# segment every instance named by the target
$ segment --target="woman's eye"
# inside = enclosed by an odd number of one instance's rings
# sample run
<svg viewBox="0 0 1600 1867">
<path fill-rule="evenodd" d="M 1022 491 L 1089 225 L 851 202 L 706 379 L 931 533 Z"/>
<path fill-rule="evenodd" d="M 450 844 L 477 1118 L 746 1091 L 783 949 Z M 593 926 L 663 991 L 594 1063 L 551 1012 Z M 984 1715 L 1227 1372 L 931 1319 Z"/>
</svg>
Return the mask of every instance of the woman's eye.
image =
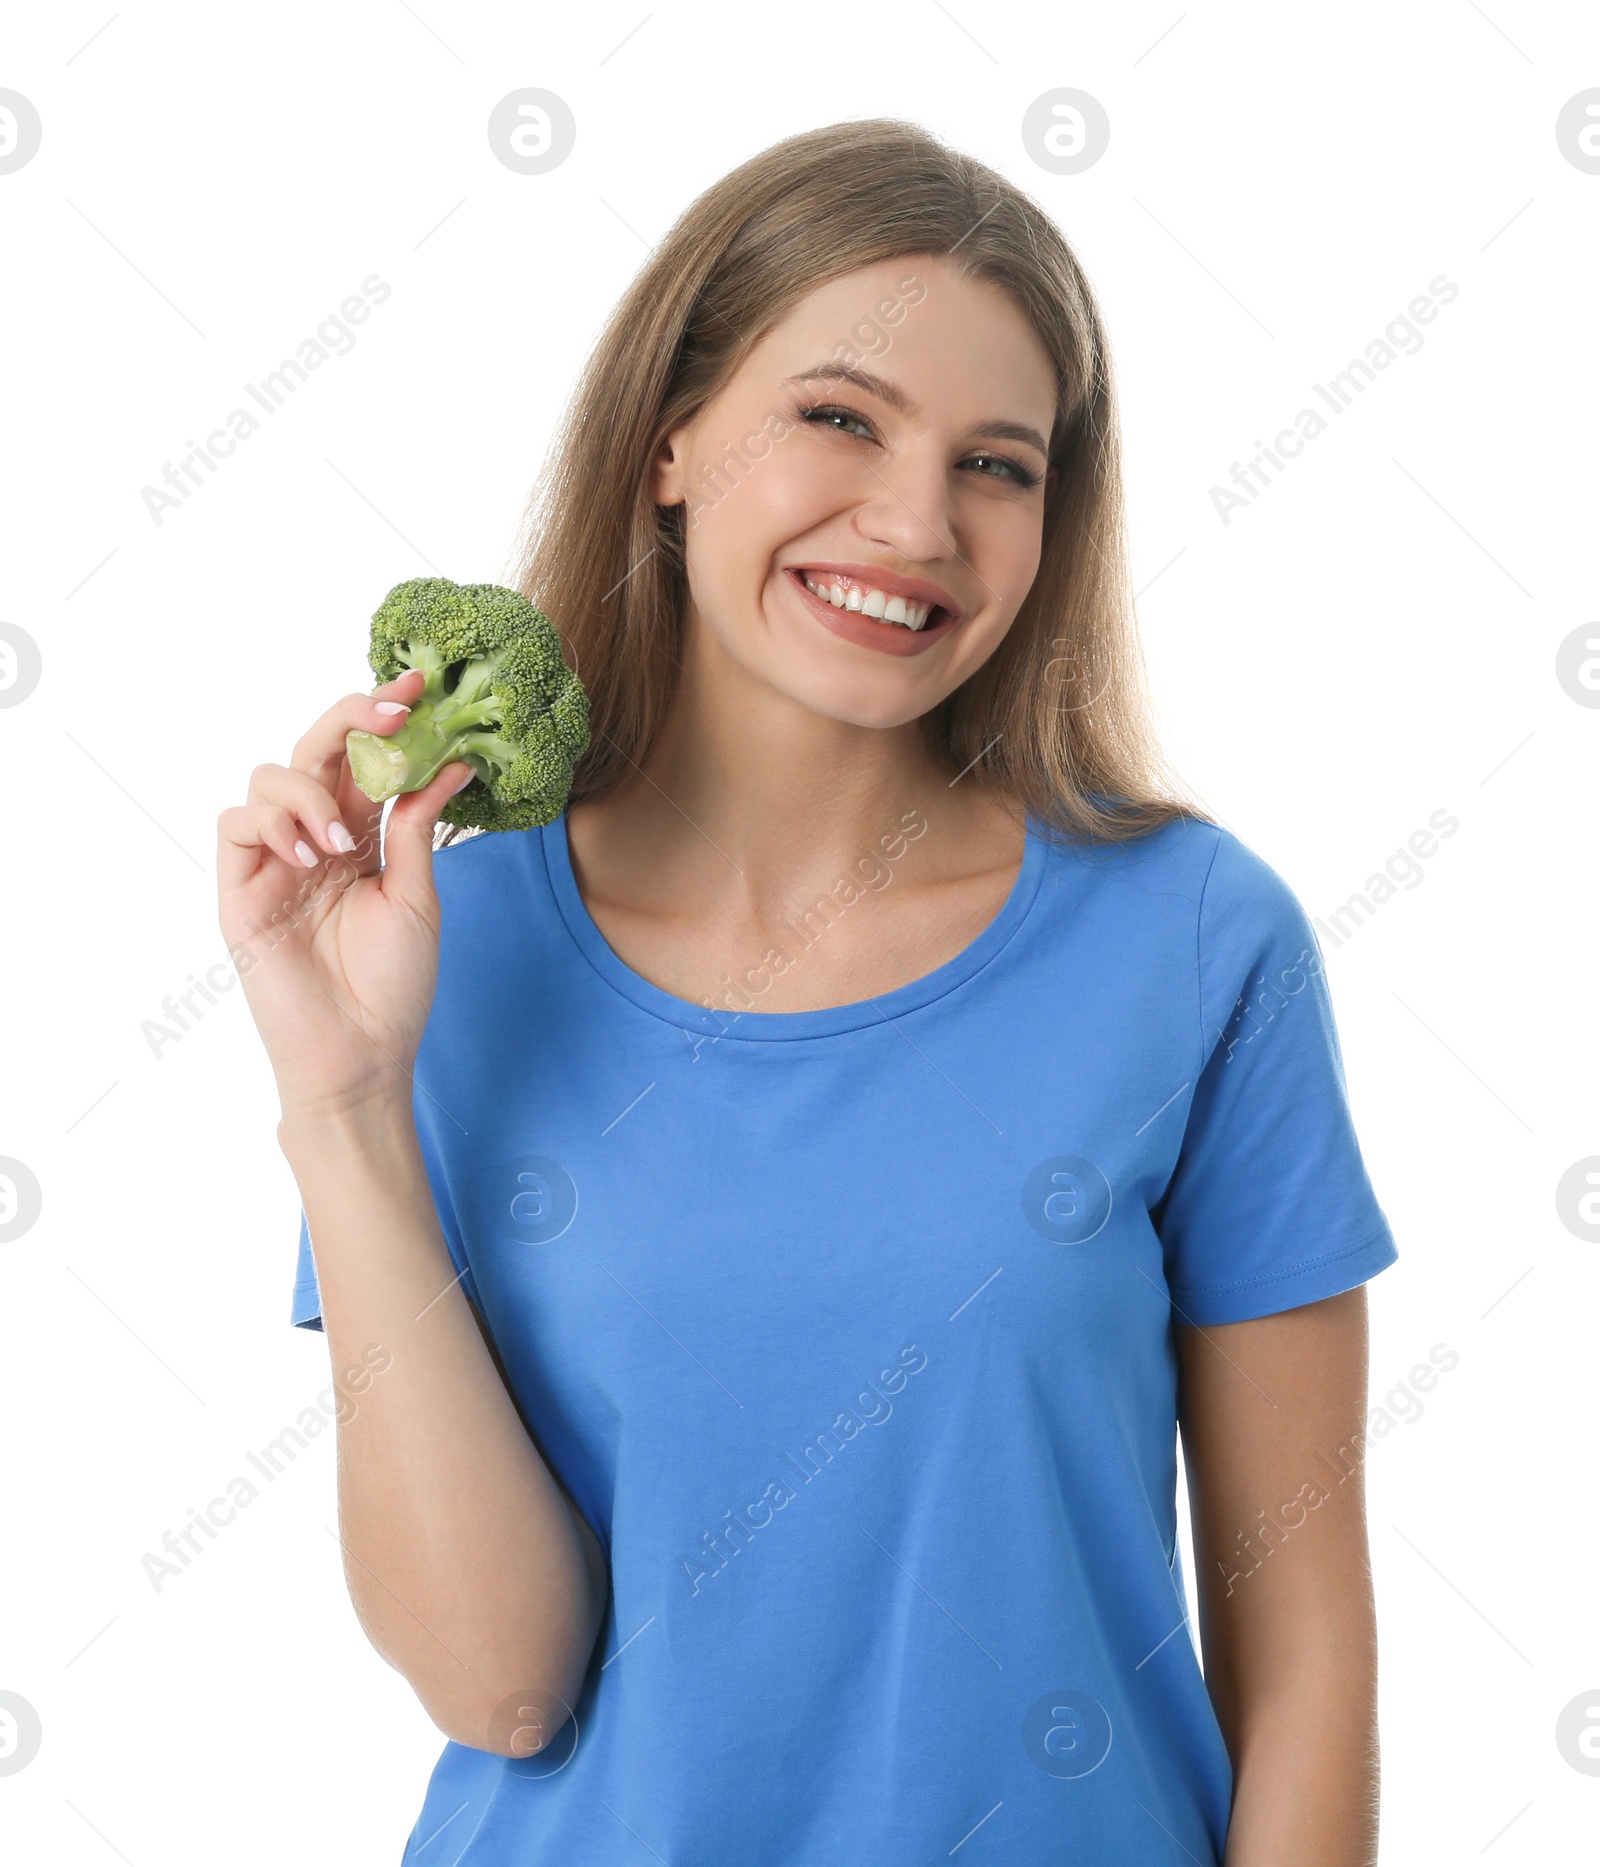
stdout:
<svg viewBox="0 0 1600 1867">
<path fill-rule="evenodd" d="M 871 437 L 871 428 L 863 419 L 850 410 L 839 406 L 819 406 L 804 411 L 804 419 L 815 424 L 834 426 L 839 432 L 855 432 Z"/>
<path fill-rule="evenodd" d="M 1020 464 L 1005 457 L 982 454 L 970 457 L 969 464 L 977 466 L 986 477 L 1000 477 L 1009 478 L 1024 487 L 1032 487 L 1038 483 L 1038 476 Z"/>
<path fill-rule="evenodd" d="M 1020 462 L 1004 456 L 980 452 L 961 463 L 963 467 L 977 470 L 981 476 L 1008 481 L 1021 490 L 1030 490 L 1040 483 L 1041 476 Z M 800 418 L 810 424 L 829 427 L 839 433 L 871 439 L 877 438 L 871 424 L 852 409 L 839 405 L 817 405 L 799 410 Z"/>
</svg>

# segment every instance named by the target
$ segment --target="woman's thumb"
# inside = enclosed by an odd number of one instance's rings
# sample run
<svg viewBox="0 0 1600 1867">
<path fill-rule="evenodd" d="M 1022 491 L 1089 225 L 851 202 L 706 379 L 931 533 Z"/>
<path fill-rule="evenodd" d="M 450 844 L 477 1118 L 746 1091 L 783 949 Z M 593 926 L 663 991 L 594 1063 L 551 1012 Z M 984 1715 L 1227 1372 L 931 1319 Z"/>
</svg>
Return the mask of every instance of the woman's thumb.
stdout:
<svg viewBox="0 0 1600 1867">
<path fill-rule="evenodd" d="M 400 796 L 391 808 L 384 834 L 383 892 L 420 911 L 430 908 L 435 897 L 432 868 L 434 829 L 445 803 L 475 776 L 472 766 L 458 760 L 444 767 L 424 789 Z"/>
</svg>

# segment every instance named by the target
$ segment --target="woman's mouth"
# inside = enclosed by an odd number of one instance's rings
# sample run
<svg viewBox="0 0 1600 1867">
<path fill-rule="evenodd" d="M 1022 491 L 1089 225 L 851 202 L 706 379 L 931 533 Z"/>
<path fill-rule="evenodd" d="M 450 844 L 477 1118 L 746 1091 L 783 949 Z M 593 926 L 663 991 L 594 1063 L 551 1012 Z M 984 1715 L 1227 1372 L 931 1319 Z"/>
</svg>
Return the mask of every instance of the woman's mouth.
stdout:
<svg viewBox="0 0 1600 1867">
<path fill-rule="evenodd" d="M 922 652 L 957 626 L 961 616 L 941 604 L 916 599 L 873 583 L 870 578 L 819 567 L 786 567 L 786 574 L 804 603 L 823 624 L 845 639 L 891 654 L 912 655 Z"/>
</svg>

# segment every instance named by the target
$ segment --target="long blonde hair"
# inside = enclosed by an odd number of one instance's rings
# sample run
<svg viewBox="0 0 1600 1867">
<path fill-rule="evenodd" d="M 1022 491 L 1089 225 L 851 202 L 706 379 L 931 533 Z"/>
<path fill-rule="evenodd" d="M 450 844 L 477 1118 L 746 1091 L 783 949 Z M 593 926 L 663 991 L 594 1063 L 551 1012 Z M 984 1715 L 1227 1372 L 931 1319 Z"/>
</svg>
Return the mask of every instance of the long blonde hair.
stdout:
<svg viewBox="0 0 1600 1867">
<path fill-rule="evenodd" d="M 752 345 L 824 279 L 892 258 L 938 255 L 1006 291 L 1035 327 L 1057 371 L 1058 393 L 1039 573 L 1012 626 L 991 658 L 921 721 L 931 750 L 941 763 L 1060 832 L 1103 841 L 1135 837 L 1179 815 L 1204 816 L 1167 774 L 1150 722 L 1127 568 L 1118 422 L 1106 335 L 1088 283 L 1061 233 L 1033 201 L 995 172 L 906 121 L 876 119 L 838 124 L 790 137 L 745 162 L 699 196 L 664 237 L 620 302 L 592 351 L 529 506 L 517 552 L 516 586 L 556 622 L 591 699 L 591 746 L 576 770 L 572 801 L 607 795 L 645 756 L 673 695 L 688 595 L 684 558 L 685 508 L 655 503 L 650 471 L 661 441 L 719 391 Z"/>
</svg>

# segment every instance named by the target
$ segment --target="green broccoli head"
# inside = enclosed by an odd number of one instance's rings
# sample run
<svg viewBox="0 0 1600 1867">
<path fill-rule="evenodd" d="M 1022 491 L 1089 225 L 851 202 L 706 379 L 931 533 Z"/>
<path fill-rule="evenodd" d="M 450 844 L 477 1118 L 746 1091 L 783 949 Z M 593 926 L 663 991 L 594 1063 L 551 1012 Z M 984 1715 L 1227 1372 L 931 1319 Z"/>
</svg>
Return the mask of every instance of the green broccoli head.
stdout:
<svg viewBox="0 0 1600 1867">
<path fill-rule="evenodd" d="M 445 578 L 419 578 L 395 586 L 373 617 L 368 661 L 381 684 L 415 668 L 423 671 L 426 685 L 401 728 L 389 736 L 353 731 L 347 735 L 347 753 L 355 783 L 374 802 L 424 788 L 446 764 L 462 759 L 473 767 L 476 777 L 444 805 L 441 821 L 490 831 L 517 830 L 547 824 L 560 814 L 571 787 L 574 764 L 589 744 L 588 695 L 562 658 L 559 635 L 546 617 L 518 592 L 490 584 L 459 586 Z"/>
</svg>

